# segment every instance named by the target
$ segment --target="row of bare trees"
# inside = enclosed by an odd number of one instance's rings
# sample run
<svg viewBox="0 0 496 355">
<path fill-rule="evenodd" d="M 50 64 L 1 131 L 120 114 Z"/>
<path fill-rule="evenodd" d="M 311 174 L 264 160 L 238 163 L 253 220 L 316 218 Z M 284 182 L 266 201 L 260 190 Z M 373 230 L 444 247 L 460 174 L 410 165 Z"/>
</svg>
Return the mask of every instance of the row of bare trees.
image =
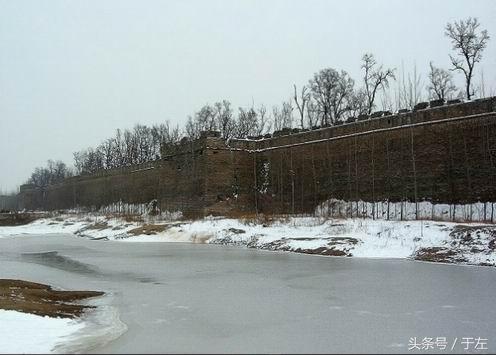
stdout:
<svg viewBox="0 0 496 355">
<path fill-rule="evenodd" d="M 298 112 L 300 128 L 310 127 L 317 125 L 333 125 L 348 117 L 371 113 L 377 106 L 378 97 L 381 96 L 382 110 L 393 111 L 403 108 L 410 109 L 425 98 L 423 94 L 424 86 L 415 66 L 412 74 L 405 75 L 404 65 L 399 76 L 395 68 L 386 68 L 377 62 L 373 54 L 367 53 L 363 55 L 361 68 L 363 73 L 362 81 L 360 87 L 355 88 L 355 82 L 346 71 L 327 68 L 317 72 L 307 85 L 302 87 L 300 91 L 294 86 L 293 100 Z M 454 54 L 450 54 L 452 67 L 448 69 L 437 67 L 431 62 L 428 77 L 427 91 L 429 100 L 447 100 L 464 97 L 469 101 L 476 93 L 473 83 L 475 64 L 481 61 L 483 52 L 490 37 L 486 30 L 480 30 L 480 24 L 476 18 L 468 19 L 446 24 L 445 34 L 452 43 Z M 461 72 L 464 76 L 465 87 L 459 90 L 454 83 L 452 72 Z M 397 86 L 393 96 L 389 89 L 392 81 L 396 81 Z M 478 91 L 478 95 L 485 95 L 483 82 Z"/>
<path fill-rule="evenodd" d="M 267 132 L 296 127 L 303 129 L 311 129 L 321 126 L 334 125 L 348 118 L 371 114 L 380 104 L 383 111 L 395 111 L 401 108 L 411 109 L 424 98 L 423 92 L 426 87 L 429 99 L 446 100 L 462 96 L 469 100 L 476 94 L 473 83 L 475 64 L 481 61 L 482 53 L 490 37 L 486 30 L 480 30 L 480 24 L 476 18 L 469 18 L 447 25 L 445 35 L 450 39 L 453 46 L 454 54 L 450 56 L 452 66 L 449 70 L 437 67 L 431 62 L 428 77 L 428 86 L 424 86 L 415 66 L 412 74 L 405 75 L 405 70 L 402 64 L 400 73 L 396 68 L 388 68 L 378 62 L 372 53 L 363 54 L 361 68 L 363 76 L 358 84 L 346 71 L 327 68 L 317 71 L 308 82 L 299 89 L 294 84 L 292 97 L 269 110 L 265 105 L 234 108 L 227 99 L 203 106 L 188 119 L 184 129 L 173 127 L 167 122 L 150 127 L 138 124 L 131 130 L 117 130 L 114 137 L 107 139 L 95 148 L 90 148 L 74 153 L 75 174 L 87 174 L 102 170 L 138 164 L 159 159 L 161 145 L 177 143 L 183 135 L 188 139 L 197 139 L 203 131 L 219 131 L 223 139 L 244 138 L 263 135 Z M 67 168 L 63 169 L 61 163 L 49 161 L 47 168 L 37 168 L 29 181 L 41 187 L 54 182 L 71 173 Z M 458 89 L 454 83 L 452 72 L 462 72 L 465 79 L 465 89 Z"/>
<path fill-rule="evenodd" d="M 74 153 L 74 159 L 75 173 L 82 174 L 92 173 L 104 169 L 109 169 L 138 164 L 154 160 L 159 159 L 160 155 L 160 147 L 165 144 L 176 143 L 180 137 L 180 131 L 178 126 L 173 127 L 167 122 L 150 127 L 140 124 L 135 125 L 131 131 L 127 129 L 122 131 L 118 128 L 113 138 L 107 139 L 95 148 L 90 148 Z"/>
<path fill-rule="evenodd" d="M 33 184 L 37 187 L 42 187 L 62 181 L 65 178 L 73 175 L 88 174 L 101 170 L 133 165 L 155 160 L 160 158 L 160 147 L 165 144 L 176 143 L 180 138 L 180 131 L 178 126 L 172 128 L 167 121 L 161 124 L 150 127 L 140 124 L 135 125 L 131 131 L 127 129 L 123 131 L 117 129 L 114 136 L 105 140 L 95 148 L 91 147 L 74 153 L 74 169 L 69 168 L 61 161 L 48 160 L 46 167 L 37 167 L 27 182 Z"/>
<path fill-rule="evenodd" d="M 39 188 L 42 188 L 47 186 L 53 184 L 60 182 L 66 178 L 72 176 L 73 172 L 71 168 L 67 167 L 65 163 L 59 160 L 59 161 L 48 160 L 45 167 L 36 167 L 28 181 L 28 183 L 32 184 Z"/>
<path fill-rule="evenodd" d="M 252 106 L 247 108 L 239 107 L 237 113 L 235 113 L 230 102 L 226 100 L 222 100 L 211 105 L 206 104 L 192 116 L 189 117 L 185 128 L 185 136 L 191 139 L 197 139 L 202 131 L 219 131 L 224 138 L 245 138 L 249 136 L 258 136 L 263 134 L 271 129 L 271 125 L 269 122 L 269 116 L 264 105 L 257 107 Z"/>
</svg>

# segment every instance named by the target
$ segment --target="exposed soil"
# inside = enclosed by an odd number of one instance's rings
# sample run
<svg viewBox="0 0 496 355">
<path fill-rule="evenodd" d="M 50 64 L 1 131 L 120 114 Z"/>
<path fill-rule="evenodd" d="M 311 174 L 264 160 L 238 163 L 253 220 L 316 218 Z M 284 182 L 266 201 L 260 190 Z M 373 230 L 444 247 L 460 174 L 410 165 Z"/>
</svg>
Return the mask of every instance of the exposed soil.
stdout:
<svg viewBox="0 0 496 355">
<path fill-rule="evenodd" d="M 51 286 L 27 281 L 10 279 L 0 279 L 0 309 L 12 310 L 44 316 L 67 318 L 75 318 L 81 316 L 86 309 L 94 308 L 96 307 L 76 303 L 85 299 L 104 295 L 104 292 L 98 291 L 63 291 L 53 290 Z"/>
<path fill-rule="evenodd" d="M 488 246 L 490 249 L 494 249 L 494 245 L 496 238 L 496 229 L 492 226 L 470 226 L 457 225 L 453 229 L 450 235 L 453 241 L 453 245 L 459 244 L 460 245 L 484 245 L 486 240 L 489 240 Z M 490 238 L 483 238 L 487 235 Z"/>
<path fill-rule="evenodd" d="M 127 233 L 135 236 L 144 234 L 147 235 L 154 235 L 161 232 L 165 231 L 169 226 L 165 225 L 146 224 L 142 226 L 128 231 Z"/>
<path fill-rule="evenodd" d="M 312 249 L 303 249 L 299 248 L 291 251 L 295 252 L 309 254 L 323 255 L 330 256 L 351 256 L 351 253 L 345 251 L 332 248 L 324 247 L 318 247 L 320 248 Z"/>
<path fill-rule="evenodd" d="M 1 214 L 0 215 L 0 226 L 13 226 L 24 225 L 32 222 L 40 218 L 45 217 L 42 215 L 38 215 L 27 213 L 3 213 Z"/>
<path fill-rule="evenodd" d="M 233 228 L 229 228 L 228 230 L 233 233 L 236 234 L 242 234 L 246 233 L 246 231 L 242 229 Z"/>
<path fill-rule="evenodd" d="M 347 244 L 355 245 L 358 244 L 358 239 L 350 237 L 333 237 L 328 243 L 328 245 L 332 245 Z"/>
<path fill-rule="evenodd" d="M 91 224 L 84 228 L 84 229 L 91 230 L 103 230 L 109 228 L 109 226 L 107 222 L 98 222 Z"/>
<path fill-rule="evenodd" d="M 432 247 L 426 248 L 419 249 L 415 255 L 414 254 L 414 259 L 423 261 L 438 262 L 449 263 L 468 262 L 465 258 L 459 255 L 456 251 L 443 247 Z"/>
<path fill-rule="evenodd" d="M 314 249 L 293 248 L 287 244 L 288 240 L 294 240 L 303 241 L 312 240 L 315 238 L 300 237 L 295 238 L 285 238 L 268 243 L 261 246 L 261 249 L 288 251 L 299 253 L 332 256 L 345 256 L 349 257 L 353 255 L 350 251 L 351 248 L 346 246 L 354 245 L 358 243 L 358 239 L 346 237 L 332 238 L 321 238 L 324 239 L 331 239 L 326 246 L 319 247 Z M 248 247 L 253 247 L 257 248 L 256 239 L 250 243 L 247 244 Z M 347 245 L 343 248 L 343 244 Z"/>
<path fill-rule="evenodd" d="M 496 230 L 494 226 L 476 225 L 456 225 L 450 233 L 450 239 L 444 246 L 425 248 L 419 250 L 413 255 L 413 259 L 425 261 L 449 263 L 466 263 L 473 264 L 466 257 L 476 253 L 483 259 L 485 255 L 489 256 L 493 253 L 496 246 Z M 480 261 L 474 264 L 483 266 L 496 266 L 493 262 Z"/>
<path fill-rule="evenodd" d="M 127 222 L 143 222 L 144 220 L 142 216 L 140 215 L 130 214 L 126 214 L 121 217 Z M 110 219 L 110 216 L 109 217 Z"/>
</svg>

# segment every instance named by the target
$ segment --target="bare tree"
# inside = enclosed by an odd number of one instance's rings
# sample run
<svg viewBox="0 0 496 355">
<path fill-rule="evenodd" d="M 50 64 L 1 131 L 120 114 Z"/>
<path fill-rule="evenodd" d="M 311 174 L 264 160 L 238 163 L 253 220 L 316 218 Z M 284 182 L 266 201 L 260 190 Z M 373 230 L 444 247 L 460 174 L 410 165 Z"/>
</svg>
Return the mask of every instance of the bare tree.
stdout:
<svg viewBox="0 0 496 355">
<path fill-rule="evenodd" d="M 190 139 L 196 139 L 200 137 L 200 135 L 201 129 L 199 124 L 192 116 L 188 116 L 188 119 L 185 126 L 185 130 L 186 136 Z"/>
<path fill-rule="evenodd" d="M 368 114 L 369 104 L 368 97 L 366 91 L 362 89 L 354 91 L 350 97 L 348 101 L 349 112 L 351 116 L 356 117 L 362 114 Z"/>
<path fill-rule="evenodd" d="M 448 71 L 441 68 L 435 67 L 431 61 L 430 63 L 430 71 L 428 76 L 429 80 L 429 84 L 428 88 L 430 97 L 433 99 L 437 99 L 442 100 L 451 99 L 457 89 L 452 79 L 452 74 Z"/>
<path fill-rule="evenodd" d="M 37 187 L 43 187 L 47 186 L 50 182 L 50 178 L 48 169 L 40 167 L 37 167 L 32 174 L 28 182 L 36 186 Z"/>
<path fill-rule="evenodd" d="M 324 125 L 332 124 L 341 119 L 342 115 L 349 109 L 347 101 L 353 92 L 354 82 L 346 71 L 339 72 L 331 68 L 327 68 L 315 73 L 313 79 L 310 80 L 309 85 L 313 99 L 314 99 L 319 110 L 319 114 L 321 118 L 321 124 Z"/>
<path fill-rule="evenodd" d="M 138 124 L 134 126 L 132 134 L 133 134 L 134 138 L 136 152 L 134 164 L 140 164 L 149 161 L 154 160 L 153 141 L 150 128 L 145 125 Z"/>
<path fill-rule="evenodd" d="M 317 105 L 314 100 L 310 99 L 307 105 L 307 111 L 306 109 L 307 115 L 307 121 L 308 127 L 312 129 L 318 125 L 319 117 L 319 111 Z"/>
<path fill-rule="evenodd" d="M 94 149 L 90 148 L 74 153 L 74 163 L 76 174 L 86 174 L 95 172 L 101 169 L 109 169 L 147 162 L 160 159 L 161 145 L 175 143 L 179 141 L 180 133 L 178 125 L 172 128 L 167 120 L 166 122 L 150 127 L 138 124 L 134 126 L 132 130 L 127 129 L 123 131 L 117 129 L 114 137 L 105 140 Z"/>
<path fill-rule="evenodd" d="M 450 55 L 453 70 L 462 71 L 465 77 L 466 88 L 466 97 L 469 101 L 474 94 L 471 87 L 475 63 L 480 62 L 482 58 L 482 53 L 487 44 L 489 37 L 487 30 L 478 31 L 480 24 L 477 18 L 468 17 L 469 19 L 457 21 L 447 24 L 445 34 L 451 41 L 456 54 L 460 58 Z"/>
<path fill-rule="evenodd" d="M 84 165 L 83 166 L 83 173 L 93 173 L 99 170 L 100 170 L 104 169 L 103 156 L 100 151 L 96 150 L 98 149 L 89 148 L 88 150 L 87 148 L 87 158 Z"/>
<path fill-rule="evenodd" d="M 484 72 L 482 68 L 480 71 L 480 80 L 478 84 L 478 89 L 477 89 L 480 94 L 481 97 L 486 97 L 486 96 L 489 91 L 489 94 L 488 96 L 494 96 L 491 92 L 492 90 L 490 89 L 488 90 L 486 87 Z"/>
<path fill-rule="evenodd" d="M 406 108 L 411 109 L 418 103 L 422 100 L 423 85 L 421 76 L 418 74 L 416 64 L 414 64 L 413 75 L 409 73 L 407 78 L 405 78 L 405 72 L 403 62 L 402 64 L 402 72 L 401 76 L 398 81 L 398 88 L 396 94 L 397 108 Z"/>
<path fill-rule="evenodd" d="M 305 119 L 305 108 L 310 98 L 310 94 L 307 91 L 307 87 L 303 86 L 301 91 L 300 94 L 298 94 L 296 85 L 294 83 L 294 100 L 298 110 L 300 117 L 300 125 L 303 130 L 304 127 Z"/>
<path fill-rule="evenodd" d="M 123 134 L 123 146 L 125 160 L 124 163 L 126 165 L 136 164 L 137 154 L 137 145 L 136 140 L 134 136 L 130 131 L 126 129 Z"/>
<path fill-rule="evenodd" d="M 77 174 L 86 174 L 94 172 L 99 165 L 94 162 L 98 162 L 98 159 L 95 159 L 95 154 L 92 148 L 88 148 L 75 153 L 74 154 L 74 163 Z"/>
<path fill-rule="evenodd" d="M 72 171 L 66 165 L 66 164 L 59 160 L 59 161 L 48 160 L 46 167 L 37 167 L 32 174 L 28 181 L 28 183 L 34 184 L 37 187 L 42 188 L 52 184 L 60 182 L 64 179 L 72 175 Z"/>
<path fill-rule="evenodd" d="M 280 109 L 278 106 L 273 106 L 273 110 L 274 128 L 276 131 L 285 128 L 291 128 L 293 123 L 293 111 L 294 109 L 291 103 L 291 100 L 282 102 Z"/>
<path fill-rule="evenodd" d="M 392 112 L 395 110 L 391 90 L 390 88 L 385 88 L 382 92 L 381 98 L 381 102 L 382 110 L 384 111 L 388 111 Z"/>
<path fill-rule="evenodd" d="M 256 135 L 258 131 L 258 120 L 257 113 L 253 107 L 246 109 L 240 107 L 239 110 L 237 124 L 236 133 L 236 137 L 241 138 L 247 138 L 245 137 Z"/>
<path fill-rule="evenodd" d="M 214 104 L 215 116 L 217 129 L 219 129 L 222 137 L 227 138 L 232 137 L 235 133 L 236 127 L 236 123 L 233 117 L 233 112 L 231 108 L 231 104 L 228 100 L 224 100 L 221 102 L 217 102 Z"/>
<path fill-rule="evenodd" d="M 153 125 L 150 131 L 152 138 L 152 156 L 156 159 L 160 158 L 161 147 L 164 145 L 168 145 L 173 144 L 179 141 L 179 137 L 180 135 L 178 126 L 171 128 L 169 121 L 165 121 L 165 122 L 158 125 Z"/>
<path fill-rule="evenodd" d="M 281 111 L 277 105 L 274 105 L 272 109 L 273 118 L 274 130 L 277 131 L 281 130 L 283 127 L 283 122 L 284 120 L 283 115 Z"/>
<path fill-rule="evenodd" d="M 79 151 L 73 153 L 74 161 L 75 173 L 79 175 L 83 172 L 84 163 L 86 159 L 85 155 L 85 151 Z"/>
<path fill-rule="evenodd" d="M 283 102 L 281 112 L 283 120 L 283 127 L 286 128 L 292 128 L 293 126 L 293 111 L 294 109 L 290 100 Z"/>
<path fill-rule="evenodd" d="M 189 116 L 185 128 L 186 135 L 191 139 L 197 139 L 202 131 L 208 131 L 219 130 L 224 138 L 228 138 L 234 136 L 237 131 L 236 124 L 230 102 L 224 99 L 223 101 L 214 103 L 214 105 L 206 104 L 200 110 L 195 113 L 193 117 Z"/>
<path fill-rule="evenodd" d="M 361 67 L 365 71 L 363 79 L 364 81 L 365 91 L 367 99 L 367 114 L 371 113 L 375 105 L 374 103 L 378 89 L 382 88 L 383 89 L 388 87 L 390 78 L 395 80 L 394 69 L 384 69 L 383 65 L 377 66 L 377 62 L 374 57 L 372 53 L 367 53 L 363 55 L 362 60 L 363 63 Z"/>
<path fill-rule="evenodd" d="M 261 135 L 268 131 L 270 131 L 271 127 L 270 118 L 270 114 L 267 113 L 267 108 L 263 104 L 258 107 L 257 112 L 258 118 L 258 122 L 257 135 Z"/>
<path fill-rule="evenodd" d="M 201 130 L 210 131 L 215 130 L 216 128 L 216 109 L 208 104 L 205 104 L 199 111 L 195 113 L 195 117 L 196 121 L 200 124 Z"/>
<path fill-rule="evenodd" d="M 51 180 L 50 183 L 59 182 L 71 175 L 72 172 L 70 170 L 66 165 L 65 163 L 59 160 L 58 161 L 48 160 L 47 168 L 48 168 Z"/>
<path fill-rule="evenodd" d="M 97 148 L 97 150 L 101 155 L 103 159 L 103 165 L 104 169 L 109 169 L 113 168 L 117 166 L 115 159 L 114 146 L 114 141 L 111 137 L 110 139 L 107 139 L 100 144 Z"/>
<path fill-rule="evenodd" d="M 126 162 L 125 151 L 125 147 L 122 133 L 120 129 L 117 129 L 116 132 L 114 140 L 114 153 L 113 153 L 116 164 L 119 167 L 124 166 Z"/>
</svg>

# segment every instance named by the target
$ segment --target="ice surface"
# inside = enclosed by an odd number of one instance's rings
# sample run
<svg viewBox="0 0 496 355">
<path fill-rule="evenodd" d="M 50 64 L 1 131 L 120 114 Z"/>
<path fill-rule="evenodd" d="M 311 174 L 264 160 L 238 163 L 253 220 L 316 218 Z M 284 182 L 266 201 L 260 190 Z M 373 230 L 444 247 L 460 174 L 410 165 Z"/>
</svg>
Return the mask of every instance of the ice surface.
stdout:
<svg viewBox="0 0 496 355">
<path fill-rule="evenodd" d="M 408 353 L 408 343 L 410 337 L 446 337 L 451 340 L 457 337 L 480 337 L 488 339 L 487 352 L 494 352 L 496 333 L 496 310 L 493 306 L 496 289 L 496 271 L 490 268 L 424 263 L 409 260 L 321 257 L 314 257 L 294 253 L 274 252 L 220 245 L 184 243 L 123 243 L 115 241 L 96 241 L 68 235 L 6 237 L 0 239 L 0 263 L 3 277 L 37 281 L 68 289 L 89 289 L 110 292 L 111 306 L 118 308 L 120 320 L 127 325 L 128 331 L 106 345 L 104 340 L 88 352 L 101 353 L 240 353 L 351 352 Z M 45 260 L 38 258 L 24 259 L 21 254 L 55 252 L 61 258 L 50 256 Z M 67 271 L 61 266 L 63 258 L 73 261 Z M 84 265 L 94 273 L 83 272 L 73 265 Z M 109 339 L 115 336 L 115 332 L 108 332 Z M 463 352 L 463 347 L 457 347 L 455 352 Z"/>
</svg>

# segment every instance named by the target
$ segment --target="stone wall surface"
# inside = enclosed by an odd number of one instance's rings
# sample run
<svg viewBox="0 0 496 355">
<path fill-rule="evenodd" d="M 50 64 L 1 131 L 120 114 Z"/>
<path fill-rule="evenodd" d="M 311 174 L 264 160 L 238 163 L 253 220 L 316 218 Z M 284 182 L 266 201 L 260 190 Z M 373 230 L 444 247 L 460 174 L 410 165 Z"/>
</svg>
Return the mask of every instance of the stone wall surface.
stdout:
<svg viewBox="0 0 496 355">
<path fill-rule="evenodd" d="M 17 207 L 17 199 L 15 194 L 13 195 L 0 195 L 0 214 L 1 212 L 2 211 L 15 210 Z"/>
<path fill-rule="evenodd" d="M 346 200 L 383 201 L 417 201 L 426 200 L 436 203 L 460 204 L 496 200 L 496 115 L 487 115 L 464 121 L 457 121 L 388 130 L 362 135 L 356 135 L 346 138 L 266 150 L 257 153 L 257 160 L 259 180 L 267 179 L 259 197 L 261 211 L 270 211 L 303 213 L 312 212 L 319 203 L 332 198 Z"/>
</svg>

